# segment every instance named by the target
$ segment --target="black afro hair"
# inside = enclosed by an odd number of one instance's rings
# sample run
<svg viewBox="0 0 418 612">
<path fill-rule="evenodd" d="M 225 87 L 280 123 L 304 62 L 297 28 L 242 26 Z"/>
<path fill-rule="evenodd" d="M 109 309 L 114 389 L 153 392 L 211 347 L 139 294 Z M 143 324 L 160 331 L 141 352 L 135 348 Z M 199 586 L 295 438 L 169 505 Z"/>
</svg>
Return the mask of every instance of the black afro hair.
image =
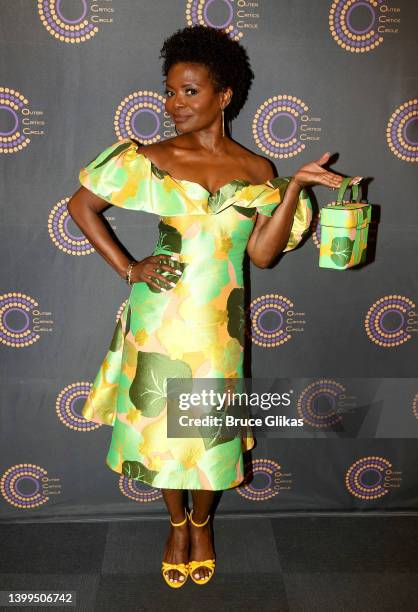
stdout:
<svg viewBox="0 0 418 612">
<path fill-rule="evenodd" d="M 168 38 L 164 42 L 159 55 L 163 60 L 162 72 L 166 78 L 170 67 L 179 62 L 190 62 L 202 64 L 206 66 L 214 84 L 215 91 L 221 91 L 227 87 L 231 87 L 233 94 L 230 102 L 225 109 L 225 117 L 228 121 L 233 119 L 237 116 L 244 105 L 248 95 L 254 75 L 251 69 L 248 56 L 244 47 L 236 41 L 232 40 L 224 30 L 202 25 L 194 25 L 178 30 Z"/>
</svg>

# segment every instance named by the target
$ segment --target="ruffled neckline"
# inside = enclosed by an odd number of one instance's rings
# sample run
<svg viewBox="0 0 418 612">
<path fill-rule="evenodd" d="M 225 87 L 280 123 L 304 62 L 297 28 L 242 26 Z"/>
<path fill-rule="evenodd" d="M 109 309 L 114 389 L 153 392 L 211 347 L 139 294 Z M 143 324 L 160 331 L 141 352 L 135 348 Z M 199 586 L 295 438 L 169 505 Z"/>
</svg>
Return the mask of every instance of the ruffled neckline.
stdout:
<svg viewBox="0 0 418 612">
<path fill-rule="evenodd" d="M 153 174 L 158 178 L 163 179 L 164 177 L 168 177 L 176 183 L 180 185 L 190 185 L 203 191 L 209 201 L 215 200 L 219 198 L 225 190 L 230 191 L 245 187 L 270 187 L 274 189 L 274 186 L 267 181 L 263 183 L 253 183 L 247 179 L 235 178 L 222 185 L 215 191 L 211 192 L 198 182 L 174 177 L 171 173 L 159 167 L 145 154 L 136 150 L 136 154 L 140 156 L 148 163 L 149 163 Z M 137 142 L 130 138 L 128 140 L 138 147 Z"/>
<path fill-rule="evenodd" d="M 222 185 L 212 193 L 198 182 L 175 177 L 168 171 L 158 166 L 144 153 L 137 151 L 141 144 L 135 140 L 127 137 L 113 144 L 100 153 L 79 172 L 80 183 L 110 203 L 129 209 L 146 211 L 161 215 L 167 213 L 171 215 L 196 214 L 218 214 L 232 206 L 238 209 L 262 209 L 262 214 L 269 215 L 281 201 L 291 177 L 275 177 L 263 183 L 253 183 L 249 180 L 241 178 L 234 178 Z M 299 197 L 305 198 L 303 189 Z"/>
<path fill-rule="evenodd" d="M 162 217 L 168 217 L 190 215 L 216 215 L 232 207 L 241 214 L 251 218 L 257 213 L 270 217 L 282 201 L 291 177 L 275 177 L 263 183 L 254 183 L 244 178 L 235 178 L 222 185 L 213 193 L 197 182 L 174 177 L 168 171 L 158 167 L 147 155 L 137 151 L 141 144 L 131 138 L 125 138 L 114 143 L 101 152 L 88 164 L 80 169 L 79 178 L 81 185 L 111 204 L 126 209 L 152 213 Z M 312 218 L 312 206 L 307 192 L 303 188 L 299 195 L 289 239 L 284 251 L 294 248 L 308 229 Z"/>
</svg>

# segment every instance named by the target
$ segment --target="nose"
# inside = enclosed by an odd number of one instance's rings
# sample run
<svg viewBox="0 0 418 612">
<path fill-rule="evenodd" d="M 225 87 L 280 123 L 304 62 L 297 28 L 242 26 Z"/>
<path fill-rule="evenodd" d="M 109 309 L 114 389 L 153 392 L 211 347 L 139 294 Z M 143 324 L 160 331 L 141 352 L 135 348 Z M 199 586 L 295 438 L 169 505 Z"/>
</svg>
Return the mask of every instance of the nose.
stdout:
<svg viewBox="0 0 418 612">
<path fill-rule="evenodd" d="M 184 102 L 181 97 L 177 96 L 175 96 L 174 105 L 174 109 L 180 109 L 184 107 Z"/>
<path fill-rule="evenodd" d="M 166 98 L 166 103 L 170 105 L 172 109 L 179 109 L 184 107 L 185 106 L 184 93 L 180 91 Z"/>
</svg>

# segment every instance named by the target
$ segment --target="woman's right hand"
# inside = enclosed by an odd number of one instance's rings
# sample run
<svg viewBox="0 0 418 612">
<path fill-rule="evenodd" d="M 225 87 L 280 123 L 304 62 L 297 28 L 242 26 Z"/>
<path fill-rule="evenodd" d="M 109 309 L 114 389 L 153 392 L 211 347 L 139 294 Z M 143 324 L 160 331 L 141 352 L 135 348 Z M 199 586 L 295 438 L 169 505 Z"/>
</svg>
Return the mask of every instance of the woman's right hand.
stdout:
<svg viewBox="0 0 418 612">
<path fill-rule="evenodd" d="M 169 262 L 176 262 L 175 259 L 166 254 L 148 256 L 132 266 L 131 275 L 131 279 L 132 283 L 141 282 L 145 282 L 151 287 L 159 292 L 165 291 L 175 287 L 176 283 L 173 282 L 164 277 L 160 272 L 163 271 L 169 272 L 171 277 L 173 274 L 180 276 L 182 272 L 178 269 L 174 269 L 173 265 L 169 266 Z"/>
</svg>

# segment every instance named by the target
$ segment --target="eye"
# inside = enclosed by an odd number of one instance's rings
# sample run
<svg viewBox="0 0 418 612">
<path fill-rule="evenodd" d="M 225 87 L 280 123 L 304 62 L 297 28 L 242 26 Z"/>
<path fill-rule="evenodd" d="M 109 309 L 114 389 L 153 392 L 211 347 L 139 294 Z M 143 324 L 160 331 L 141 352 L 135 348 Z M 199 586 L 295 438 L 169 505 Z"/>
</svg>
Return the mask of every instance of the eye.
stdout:
<svg viewBox="0 0 418 612">
<path fill-rule="evenodd" d="M 191 95 L 193 96 L 197 94 L 198 93 L 197 89 L 194 89 L 194 87 L 188 87 L 186 88 L 186 92 L 192 91 L 191 92 L 193 93 Z M 171 98 L 170 94 L 174 93 L 169 89 L 166 89 L 164 90 L 164 94 L 167 98 Z"/>
</svg>

